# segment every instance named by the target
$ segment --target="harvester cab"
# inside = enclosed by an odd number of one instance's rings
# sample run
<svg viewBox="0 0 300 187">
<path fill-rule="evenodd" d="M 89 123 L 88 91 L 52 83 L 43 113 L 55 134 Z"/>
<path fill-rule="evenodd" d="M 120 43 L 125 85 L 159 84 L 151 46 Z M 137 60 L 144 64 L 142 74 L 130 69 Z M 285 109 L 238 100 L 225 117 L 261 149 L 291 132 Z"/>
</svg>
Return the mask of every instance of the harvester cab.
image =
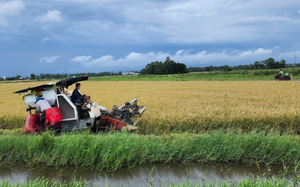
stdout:
<svg viewBox="0 0 300 187">
<path fill-rule="evenodd" d="M 71 100 L 72 91 L 67 91 L 68 87 L 77 82 L 88 80 L 88 76 L 86 75 L 79 77 L 71 78 L 59 81 L 56 83 L 50 83 L 17 91 L 13 93 L 23 94 L 22 98 L 25 105 L 26 111 L 30 113 L 25 122 L 25 129 L 24 133 L 34 133 L 41 132 L 39 120 L 40 115 L 36 111 L 34 115 L 31 110 L 36 110 L 36 106 L 35 103 L 37 95 L 41 95 L 44 99 L 48 101 L 51 106 L 57 110 L 61 118 L 49 118 L 52 119 L 57 119 L 60 121 L 52 121 L 52 123 L 44 124 L 47 128 L 51 128 L 64 131 L 86 129 L 90 128 L 94 132 L 109 130 L 133 130 L 137 129 L 136 125 L 147 107 L 137 105 L 137 98 L 130 101 L 119 107 L 115 106 L 111 109 L 100 106 L 95 102 L 89 102 L 79 107 L 74 104 Z M 79 110 L 85 114 L 83 118 L 78 114 Z M 49 123 L 49 120 L 45 121 Z"/>
</svg>

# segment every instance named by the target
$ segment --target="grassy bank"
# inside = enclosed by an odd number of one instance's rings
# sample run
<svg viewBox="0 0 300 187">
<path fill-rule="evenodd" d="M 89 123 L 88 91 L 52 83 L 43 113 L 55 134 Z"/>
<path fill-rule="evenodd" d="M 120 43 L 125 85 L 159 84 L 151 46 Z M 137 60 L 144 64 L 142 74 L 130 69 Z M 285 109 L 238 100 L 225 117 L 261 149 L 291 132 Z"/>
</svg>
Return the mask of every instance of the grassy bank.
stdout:
<svg viewBox="0 0 300 187">
<path fill-rule="evenodd" d="M 188 181 L 183 181 L 182 183 L 176 184 L 167 184 L 163 183 L 159 186 L 168 187 L 221 187 L 250 187 L 254 186 L 259 187 L 269 187 L 273 186 L 282 187 L 292 187 L 297 185 L 297 182 L 290 183 L 286 181 L 283 179 L 274 179 L 276 178 L 266 179 L 260 180 L 259 178 L 249 179 L 251 178 L 247 178 L 243 180 L 242 180 L 238 183 L 233 183 L 229 181 L 225 182 L 214 182 L 216 183 L 203 181 L 198 182 Z M 56 182 L 45 179 L 38 179 L 34 181 L 22 182 L 13 184 L 6 180 L 2 181 L 0 181 L 0 187 L 32 187 L 36 186 L 43 187 L 58 187 L 56 186 L 65 187 L 81 187 L 90 186 L 88 182 L 78 181 L 74 181 L 69 183 L 63 182 Z M 109 183 L 104 186 L 109 187 L 110 187 Z M 153 185 L 150 184 L 146 186 L 152 187 Z"/>
<path fill-rule="evenodd" d="M 122 166 L 133 167 L 137 165 L 152 163 L 165 163 L 169 164 L 176 163 L 228 163 L 259 164 L 279 164 L 283 165 L 290 164 L 294 166 L 296 170 L 300 164 L 300 146 L 298 137 L 292 136 L 281 136 L 274 134 L 258 134 L 252 133 L 248 134 L 228 133 L 217 132 L 219 133 L 197 135 L 193 134 L 174 134 L 167 136 L 141 136 L 133 134 L 123 133 L 119 133 L 95 135 L 90 135 L 87 133 L 82 133 L 75 135 L 63 135 L 55 137 L 46 133 L 40 136 L 30 135 L 19 135 L 9 134 L 0 136 L 0 165 L 6 165 L 25 164 L 34 167 L 54 166 L 59 167 L 75 166 L 89 168 L 95 168 L 99 170 L 105 170 L 114 171 Z"/>
<path fill-rule="evenodd" d="M 277 69 L 267 69 L 263 70 L 244 70 L 222 71 L 196 72 L 192 72 L 185 74 L 181 74 L 159 75 L 141 75 L 115 76 L 93 77 L 89 78 L 90 81 L 247 81 L 270 80 L 274 80 L 274 76 L 278 74 L 279 70 Z M 294 80 L 298 80 L 300 77 L 300 68 L 286 68 L 282 69 L 284 73 L 290 73 L 293 77 Z"/>
<path fill-rule="evenodd" d="M 261 70 L 243 70 L 221 71 L 195 72 L 192 72 L 184 74 L 155 75 L 130 75 L 122 76 L 124 75 L 109 76 L 93 77 L 89 77 L 89 81 L 200 81 L 198 80 L 207 81 L 246 81 L 269 80 L 274 80 L 274 76 L 279 73 L 279 69 L 263 69 Z M 294 80 L 298 80 L 300 77 L 300 68 L 283 68 L 283 73 L 290 73 L 293 77 Z M 0 83 L 22 83 L 40 81 L 45 81 L 45 79 L 35 79 L 33 80 L 18 80 L 4 81 L 0 81 Z M 46 82 L 56 82 L 66 78 L 55 79 L 47 79 Z"/>
<path fill-rule="evenodd" d="M 257 75 L 247 74 L 231 74 L 220 72 L 213 72 L 211 73 L 207 72 L 200 73 L 202 72 L 200 72 L 198 73 L 181 74 L 175 75 L 141 75 L 135 76 L 131 75 L 127 76 L 118 76 L 96 77 L 92 77 L 88 79 L 91 81 L 256 81 L 269 80 L 273 80 L 274 76 Z"/>
</svg>

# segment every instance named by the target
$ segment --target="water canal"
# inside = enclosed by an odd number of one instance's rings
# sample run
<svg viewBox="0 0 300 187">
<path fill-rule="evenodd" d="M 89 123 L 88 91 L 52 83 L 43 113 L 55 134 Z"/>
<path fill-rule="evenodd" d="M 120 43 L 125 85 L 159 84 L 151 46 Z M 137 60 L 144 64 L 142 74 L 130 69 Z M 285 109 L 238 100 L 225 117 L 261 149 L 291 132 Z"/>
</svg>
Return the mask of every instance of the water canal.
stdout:
<svg viewBox="0 0 300 187">
<path fill-rule="evenodd" d="M 121 168 L 114 172 L 100 172 L 96 170 L 88 170 L 72 168 L 58 169 L 52 168 L 36 169 L 25 167 L 0 167 L 0 180 L 6 179 L 12 183 L 17 183 L 21 181 L 25 182 L 28 180 L 34 180 L 42 177 L 59 182 L 69 182 L 81 179 L 86 182 L 88 182 L 88 186 L 103 186 L 108 184 L 110 186 L 149 186 L 149 184 L 156 186 L 182 183 L 184 181 L 191 180 L 195 184 L 205 181 L 216 182 L 231 181 L 237 183 L 242 179 L 249 177 L 252 178 L 257 176 L 262 178 L 271 177 L 282 177 L 290 182 L 293 180 L 292 174 L 287 174 L 283 175 L 283 170 L 279 167 L 272 167 L 272 169 L 268 169 L 265 167 L 261 167 L 241 165 L 230 164 L 224 165 L 225 164 L 213 165 L 190 164 L 188 165 L 147 165 L 137 166 L 131 169 L 125 168 Z"/>
</svg>

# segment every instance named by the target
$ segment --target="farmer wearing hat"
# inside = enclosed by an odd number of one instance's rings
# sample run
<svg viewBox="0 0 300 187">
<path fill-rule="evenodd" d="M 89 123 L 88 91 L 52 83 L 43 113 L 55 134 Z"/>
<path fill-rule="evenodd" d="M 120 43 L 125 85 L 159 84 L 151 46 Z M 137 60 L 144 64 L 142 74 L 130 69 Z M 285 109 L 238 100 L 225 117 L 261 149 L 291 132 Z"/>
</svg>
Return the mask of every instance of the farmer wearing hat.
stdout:
<svg viewBox="0 0 300 187">
<path fill-rule="evenodd" d="M 40 121 L 41 129 L 42 127 L 42 132 L 45 132 L 45 126 L 44 122 L 45 124 L 46 110 L 50 108 L 51 108 L 51 106 L 48 101 L 43 98 L 42 98 L 40 94 L 38 94 L 36 98 L 36 103 L 35 101 L 36 107 L 36 111 L 39 113 L 41 113 Z"/>
</svg>

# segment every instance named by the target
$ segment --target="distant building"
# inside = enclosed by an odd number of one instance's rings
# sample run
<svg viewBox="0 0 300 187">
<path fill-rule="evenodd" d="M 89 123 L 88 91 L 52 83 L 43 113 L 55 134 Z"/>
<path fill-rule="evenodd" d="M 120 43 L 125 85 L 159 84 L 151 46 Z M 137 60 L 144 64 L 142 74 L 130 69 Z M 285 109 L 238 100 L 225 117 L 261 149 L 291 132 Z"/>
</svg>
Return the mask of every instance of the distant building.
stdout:
<svg viewBox="0 0 300 187">
<path fill-rule="evenodd" d="M 129 72 L 125 72 L 123 73 L 122 71 L 122 75 L 138 75 L 138 73 L 136 72 L 131 71 Z"/>
</svg>

